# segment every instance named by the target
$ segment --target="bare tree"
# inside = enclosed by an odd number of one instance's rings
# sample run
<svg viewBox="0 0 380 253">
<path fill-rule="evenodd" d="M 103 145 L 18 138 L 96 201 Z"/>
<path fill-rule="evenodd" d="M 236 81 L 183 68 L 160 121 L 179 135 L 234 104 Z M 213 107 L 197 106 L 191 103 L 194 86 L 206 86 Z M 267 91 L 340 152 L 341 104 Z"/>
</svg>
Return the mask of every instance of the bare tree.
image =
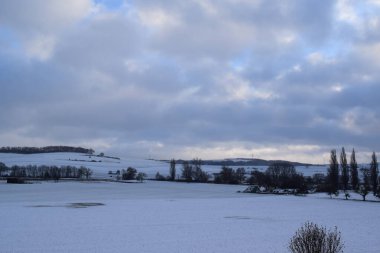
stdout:
<svg viewBox="0 0 380 253">
<path fill-rule="evenodd" d="M 239 183 L 243 183 L 244 182 L 246 177 L 245 174 L 246 173 L 245 168 L 241 167 L 243 168 L 238 168 L 236 171 L 236 179 L 237 179 Z"/>
<path fill-rule="evenodd" d="M 293 253 L 338 253 L 343 252 L 344 245 L 341 239 L 341 234 L 336 227 L 332 230 L 327 231 L 325 227 L 321 227 L 311 222 L 306 222 L 301 228 L 297 230 L 295 234 L 291 239 L 288 248 Z"/>
<path fill-rule="evenodd" d="M 6 171 L 8 169 L 6 165 L 4 163 L 0 162 L 0 176 L 2 176 L 2 173 Z"/>
<path fill-rule="evenodd" d="M 136 177 L 136 180 L 140 181 L 138 182 L 143 182 L 146 176 L 146 174 L 141 172 L 139 172 Z"/>
<path fill-rule="evenodd" d="M 192 165 L 190 165 L 186 160 L 183 164 L 182 172 L 182 176 L 180 176 L 188 182 L 190 182 L 194 179 L 192 177 L 193 173 L 193 169 Z"/>
</svg>

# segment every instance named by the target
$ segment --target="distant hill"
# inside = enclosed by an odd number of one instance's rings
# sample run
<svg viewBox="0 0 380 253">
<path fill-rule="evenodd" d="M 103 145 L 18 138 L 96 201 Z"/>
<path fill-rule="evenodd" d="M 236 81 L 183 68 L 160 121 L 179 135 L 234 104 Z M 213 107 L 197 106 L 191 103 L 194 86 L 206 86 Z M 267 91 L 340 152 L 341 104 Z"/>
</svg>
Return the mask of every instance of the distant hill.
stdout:
<svg viewBox="0 0 380 253">
<path fill-rule="evenodd" d="M 63 152 L 71 152 L 78 153 L 93 154 L 95 150 L 91 149 L 88 149 L 80 147 L 62 146 L 48 146 L 44 147 L 1 147 L 0 149 L 0 153 L 6 153 L 27 154 L 48 153 Z"/>
<path fill-rule="evenodd" d="M 211 160 L 202 160 L 202 165 L 206 165 L 227 166 L 240 166 L 244 167 L 251 166 L 268 166 L 274 163 L 279 162 L 284 162 L 292 164 L 294 166 L 311 166 L 314 164 L 305 163 L 295 162 L 280 160 L 268 160 L 260 159 L 252 158 L 254 159 L 246 158 L 230 158 L 232 159 Z M 180 159 L 175 161 L 178 164 L 182 164 L 185 162 L 191 162 L 191 160 L 184 160 Z M 170 162 L 169 160 L 161 160 L 159 161 Z"/>
</svg>

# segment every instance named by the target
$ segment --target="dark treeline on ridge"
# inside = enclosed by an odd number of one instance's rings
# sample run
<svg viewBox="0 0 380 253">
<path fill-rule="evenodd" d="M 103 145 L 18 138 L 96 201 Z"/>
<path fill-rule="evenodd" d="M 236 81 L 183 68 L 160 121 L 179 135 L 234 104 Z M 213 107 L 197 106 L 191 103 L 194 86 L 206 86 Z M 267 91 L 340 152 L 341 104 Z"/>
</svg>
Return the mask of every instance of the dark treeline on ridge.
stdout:
<svg viewBox="0 0 380 253">
<path fill-rule="evenodd" d="M 92 170 L 83 166 L 79 167 L 71 166 L 53 166 L 41 165 L 39 166 L 35 165 L 31 165 L 21 166 L 15 165 L 11 167 L 8 167 L 0 161 L 0 176 L 4 176 L 2 172 L 5 172 L 7 178 L 11 178 L 13 177 L 17 178 L 34 179 L 53 179 L 57 181 L 61 178 L 68 178 L 89 179 L 93 173 Z"/>
<path fill-rule="evenodd" d="M 0 149 L 0 153 L 7 153 L 28 154 L 47 153 L 62 152 L 71 152 L 78 153 L 93 154 L 95 150 L 91 149 L 88 149 L 80 147 L 62 146 L 48 146 L 44 147 L 1 147 Z"/>
<path fill-rule="evenodd" d="M 269 166 L 273 164 L 280 163 L 286 163 L 290 164 L 294 166 L 310 166 L 314 164 L 306 163 L 294 162 L 279 160 L 267 160 L 254 158 L 248 159 L 250 158 L 237 158 L 235 159 L 211 160 L 202 160 L 202 165 L 224 166 L 240 166 L 244 167 L 249 166 Z M 189 160 L 185 160 L 179 159 L 180 160 L 175 160 L 176 164 L 183 164 L 190 163 L 193 161 Z M 161 160 L 159 161 L 170 162 L 167 160 Z"/>
</svg>

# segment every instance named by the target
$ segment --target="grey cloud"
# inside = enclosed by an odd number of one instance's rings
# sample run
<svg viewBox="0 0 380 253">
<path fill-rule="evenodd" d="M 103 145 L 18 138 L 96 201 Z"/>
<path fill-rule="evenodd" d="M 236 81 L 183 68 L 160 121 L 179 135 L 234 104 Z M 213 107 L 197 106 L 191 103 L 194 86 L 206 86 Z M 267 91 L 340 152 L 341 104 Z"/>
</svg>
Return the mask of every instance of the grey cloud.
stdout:
<svg viewBox="0 0 380 253">
<path fill-rule="evenodd" d="M 280 146 L 284 155 L 289 154 L 297 158 L 286 145 L 314 145 L 319 146 L 317 156 L 333 147 L 344 145 L 355 146 L 364 150 L 380 150 L 378 142 L 379 104 L 377 97 L 380 93 L 376 59 L 369 54 L 363 54 L 363 48 L 379 43 L 373 30 L 363 33 L 336 19 L 334 1 L 312 1 L 306 2 L 282 1 L 276 2 L 262 1 L 259 5 L 245 4 L 232 4 L 232 1 L 204 2 L 214 5 L 214 13 L 196 2 L 134 1 L 128 9 L 114 10 L 103 9 L 83 18 L 83 9 L 74 13 L 77 21 L 62 28 L 61 21 L 54 21 L 40 31 L 55 34 L 55 44 L 48 58 L 36 59 L 24 56 L 23 45 L 16 54 L 0 48 L 0 98 L 1 112 L 0 141 L 8 141 L 15 135 L 20 136 L 8 145 L 23 145 L 22 140 L 28 143 L 35 139 L 40 143 L 53 144 L 82 144 L 136 155 L 171 156 L 188 154 L 189 150 L 205 150 L 239 148 L 248 152 L 257 147 L 274 148 Z M 38 26 L 40 21 L 33 12 L 22 18 L 12 19 L 11 15 L 20 11 L 8 8 L 8 13 L 0 18 L 3 27 L 21 35 L 20 45 L 28 38 L 28 29 Z M 159 25 L 150 27 L 139 18 L 139 11 L 155 10 L 159 7 L 166 14 L 178 19 L 178 24 L 166 24 L 165 16 Z M 319 62 L 310 62 L 311 53 L 320 53 Z M 320 159 L 305 151 L 314 162 Z M 351 34 L 341 34 L 351 28 Z M 258 92 L 271 94 L 266 96 Z"/>
</svg>

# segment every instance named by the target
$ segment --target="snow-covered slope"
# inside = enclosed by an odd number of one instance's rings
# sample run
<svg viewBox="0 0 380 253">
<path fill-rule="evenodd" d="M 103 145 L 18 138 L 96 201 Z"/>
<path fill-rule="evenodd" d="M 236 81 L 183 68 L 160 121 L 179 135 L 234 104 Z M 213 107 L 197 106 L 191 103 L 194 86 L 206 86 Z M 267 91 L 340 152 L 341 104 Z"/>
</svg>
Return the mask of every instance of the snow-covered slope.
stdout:
<svg viewBox="0 0 380 253">
<path fill-rule="evenodd" d="M 134 158 L 122 157 L 119 159 L 104 157 L 94 156 L 78 153 L 54 153 L 32 154 L 20 154 L 0 153 L 0 162 L 4 162 L 7 166 L 18 165 L 53 165 L 60 166 L 65 165 L 78 166 L 76 167 L 84 166 L 92 169 L 94 173 L 93 178 L 109 178 L 108 172 L 126 169 L 130 166 L 135 168 L 139 171 L 147 174 L 149 178 L 153 178 L 157 172 L 165 176 L 169 174 L 169 164 L 165 162 L 160 161 Z M 316 173 L 326 173 L 326 167 L 320 166 L 297 166 L 296 169 L 307 177 Z M 222 166 L 205 165 L 201 168 L 211 174 L 219 172 Z M 259 170 L 264 171 L 268 166 L 255 166 Z M 177 164 L 177 173 L 180 173 L 182 166 Z M 248 167 L 246 172 L 249 172 L 253 167 Z"/>
</svg>

